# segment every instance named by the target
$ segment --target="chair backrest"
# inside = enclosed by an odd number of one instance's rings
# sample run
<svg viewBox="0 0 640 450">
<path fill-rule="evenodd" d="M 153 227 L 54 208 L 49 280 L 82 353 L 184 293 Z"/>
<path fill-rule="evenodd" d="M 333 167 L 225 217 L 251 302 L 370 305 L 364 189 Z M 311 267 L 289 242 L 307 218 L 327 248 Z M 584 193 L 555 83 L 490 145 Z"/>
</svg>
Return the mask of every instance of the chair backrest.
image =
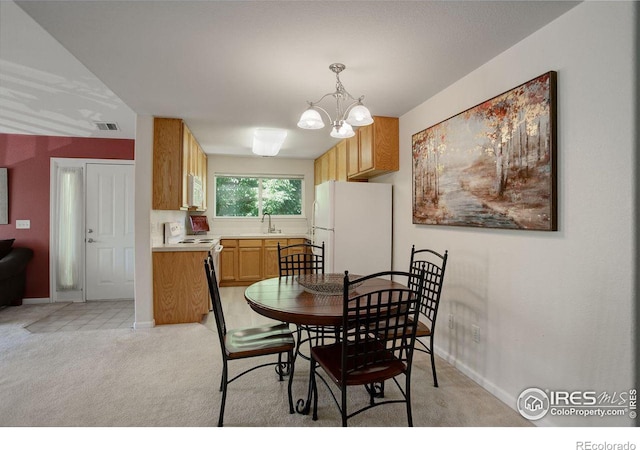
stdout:
<svg viewBox="0 0 640 450">
<path fill-rule="evenodd" d="M 204 268 L 207 280 L 212 303 L 212 306 L 223 356 L 225 353 L 225 338 L 227 330 L 220 295 L 215 272 L 212 257 L 210 253 L 208 258 L 204 260 Z"/>
<path fill-rule="evenodd" d="M 438 310 L 445 272 L 448 255 L 448 251 L 446 249 L 443 255 L 429 249 L 424 249 L 416 250 L 413 244 L 411 251 L 410 265 L 409 269 L 411 273 L 425 272 L 425 279 L 422 292 L 422 299 L 420 307 L 420 311 L 431 323 L 431 331 L 433 334 Z"/>
<path fill-rule="evenodd" d="M 294 244 L 282 247 L 278 244 L 279 276 L 299 275 L 308 274 L 325 274 L 324 255 L 325 244 L 324 242 L 320 245 L 308 244 L 304 243 L 298 244 Z"/>
<path fill-rule="evenodd" d="M 410 367 L 415 343 L 416 327 L 411 325 L 417 320 L 423 281 L 423 274 L 397 271 L 385 271 L 350 280 L 347 272 L 345 271 L 343 298 L 342 351 L 342 381 L 344 385 L 349 374 L 366 370 L 393 361 L 399 360 L 405 364 L 405 368 Z M 395 282 L 399 276 L 405 282 L 406 286 L 385 288 L 359 295 L 357 289 L 350 293 L 349 287 L 375 277 L 394 277 Z"/>
</svg>

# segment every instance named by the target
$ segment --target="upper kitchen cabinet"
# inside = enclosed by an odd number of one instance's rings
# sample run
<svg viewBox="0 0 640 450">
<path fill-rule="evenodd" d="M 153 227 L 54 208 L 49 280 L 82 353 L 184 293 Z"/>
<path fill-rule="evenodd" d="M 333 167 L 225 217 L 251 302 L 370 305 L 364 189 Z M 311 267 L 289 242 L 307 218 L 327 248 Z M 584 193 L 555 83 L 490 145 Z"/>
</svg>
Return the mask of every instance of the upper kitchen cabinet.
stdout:
<svg viewBox="0 0 640 450">
<path fill-rule="evenodd" d="M 315 184 L 317 185 L 329 180 L 343 181 L 347 181 L 347 162 L 346 141 L 343 140 L 330 149 L 314 161 L 314 168 Z"/>
<path fill-rule="evenodd" d="M 365 181 L 376 176 L 399 170 L 399 123 L 398 118 L 386 117 L 374 117 L 374 124 L 359 128 L 356 132 L 355 136 L 341 141 L 315 160 L 315 185 L 320 184 L 328 180 L 345 181 Z"/>
<path fill-rule="evenodd" d="M 207 157 L 195 138 L 186 125 L 181 119 L 167 118 L 154 118 L 153 182 L 153 209 L 162 210 L 187 210 L 206 211 Z M 196 188 L 198 192 L 194 195 Z"/>
<path fill-rule="evenodd" d="M 399 118 L 375 116 L 373 124 L 359 128 L 355 136 L 347 141 L 349 166 L 349 179 L 359 180 L 368 179 L 386 173 L 399 170 Z"/>
</svg>

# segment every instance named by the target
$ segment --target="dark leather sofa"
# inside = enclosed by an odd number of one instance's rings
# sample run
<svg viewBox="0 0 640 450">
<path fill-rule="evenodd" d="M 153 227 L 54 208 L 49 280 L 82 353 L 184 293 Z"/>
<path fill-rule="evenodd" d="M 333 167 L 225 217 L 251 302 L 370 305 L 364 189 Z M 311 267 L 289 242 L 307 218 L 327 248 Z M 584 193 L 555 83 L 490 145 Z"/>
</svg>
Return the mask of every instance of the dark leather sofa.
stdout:
<svg viewBox="0 0 640 450">
<path fill-rule="evenodd" d="M 0 259 L 0 307 L 9 306 L 18 306 L 22 304 L 23 297 L 26 283 L 26 269 L 28 262 L 33 258 L 33 249 L 22 247 L 13 247 L 5 256 Z"/>
</svg>

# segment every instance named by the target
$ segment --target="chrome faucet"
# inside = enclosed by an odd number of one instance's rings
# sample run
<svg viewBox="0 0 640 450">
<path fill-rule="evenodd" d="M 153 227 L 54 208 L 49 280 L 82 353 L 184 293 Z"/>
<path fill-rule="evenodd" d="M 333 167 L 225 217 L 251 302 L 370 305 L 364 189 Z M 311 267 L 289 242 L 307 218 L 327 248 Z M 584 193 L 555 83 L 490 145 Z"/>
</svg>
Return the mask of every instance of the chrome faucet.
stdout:
<svg viewBox="0 0 640 450">
<path fill-rule="evenodd" d="M 264 223 L 264 220 L 265 216 L 269 216 L 268 227 L 268 233 L 272 233 L 275 232 L 275 226 L 272 227 L 271 218 L 271 214 L 267 213 L 264 213 L 262 217 L 262 218 L 261 222 Z"/>
</svg>

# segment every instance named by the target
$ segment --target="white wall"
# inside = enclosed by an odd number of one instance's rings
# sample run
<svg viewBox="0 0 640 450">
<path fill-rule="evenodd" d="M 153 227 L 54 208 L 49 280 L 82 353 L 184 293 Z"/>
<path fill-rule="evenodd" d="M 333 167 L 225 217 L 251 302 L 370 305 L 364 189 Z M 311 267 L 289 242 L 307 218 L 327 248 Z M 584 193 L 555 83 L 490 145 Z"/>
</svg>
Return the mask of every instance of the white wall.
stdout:
<svg viewBox="0 0 640 450">
<path fill-rule="evenodd" d="M 273 157 L 238 157 L 222 155 L 208 155 L 207 214 L 211 227 L 211 233 L 220 235 L 249 232 L 266 232 L 268 226 L 267 222 L 263 223 L 258 219 L 251 218 L 247 219 L 214 218 L 214 178 L 215 174 L 262 175 L 304 175 L 304 206 L 305 218 L 273 218 L 272 224 L 286 233 L 308 233 L 311 222 L 311 217 L 314 195 L 314 160 Z"/>
<path fill-rule="evenodd" d="M 153 116 L 138 116 L 136 123 L 135 161 L 135 259 L 135 328 L 147 328 L 155 326 L 153 311 L 152 262 L 151 245 L 151 230 L 150 223 L 151 217 L 152 195 L 153 123 Z"/>
<path fill-rule="evenodd" d="M 394 268 L 407 266 L 411 245 L 450 251 L 437 332 L 437 352 L 513 408 L 524 388 L 583 390 L 618 392 L 633 388 L 633 320 L 634 234 L 634 128 L 638 118 L 634 116 L 634 16 L 638 8 L 631 3 L 586 1 L 400 118 L 400 172 L 374 180 L 394 183 Z M 508 231 L 412 224 L 411 135 L 550 70 L 558 71 L 558 182 L 559 232 Z M 600 426 L 632 424 L 628 418 L 546 417 L 536 424 L 541 425 Z M 471 325 L 480 326 L 480 343 L 472 342 Z M 456 325 L 452 331 L 447 326 L 449 312 L 454 314 Z"/>
</svg>

